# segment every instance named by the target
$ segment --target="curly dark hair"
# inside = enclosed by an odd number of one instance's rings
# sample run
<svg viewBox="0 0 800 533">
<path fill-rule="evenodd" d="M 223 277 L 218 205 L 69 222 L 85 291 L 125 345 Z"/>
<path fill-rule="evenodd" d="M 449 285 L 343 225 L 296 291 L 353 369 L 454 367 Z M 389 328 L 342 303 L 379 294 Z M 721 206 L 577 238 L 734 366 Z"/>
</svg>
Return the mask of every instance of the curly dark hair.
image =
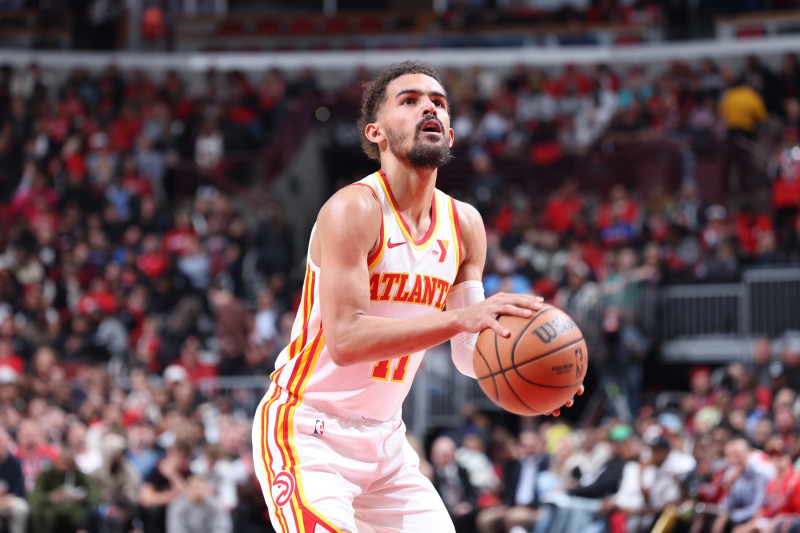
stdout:
<svg viewBox="0 0 800 533">
<path fill-rule="evenodd" d="M 409 74 L 424 74 L 434 79 L 442 85 L 442 81 L 432 66 L 422 62 L 410 60 L 388 66 L 376 77 L 365 84 L 361 102 L 360 115 L 356 124 L 360 131 L 361 147 L 365 154 L 372 160 L 379 161 L 379 151 L 377 145 L 366 138 L 365 131 L 366 126 L 376 120 L 379 111 L 385 102 L 387 86 L 398 77 Z"/>
</svg>

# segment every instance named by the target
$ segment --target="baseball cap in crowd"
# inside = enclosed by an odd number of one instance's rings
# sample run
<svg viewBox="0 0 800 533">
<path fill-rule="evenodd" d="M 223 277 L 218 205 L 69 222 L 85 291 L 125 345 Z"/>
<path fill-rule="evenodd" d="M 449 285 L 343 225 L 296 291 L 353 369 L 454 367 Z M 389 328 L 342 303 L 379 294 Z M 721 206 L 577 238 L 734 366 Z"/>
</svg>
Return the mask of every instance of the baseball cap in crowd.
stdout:
<svg viewBox="0 0 800 533">
<path fill-rule="evenodd" d="M 658 414 L 657 421 L 659 425 L 660 425 L 664 432 L 674 435 L 680 434 L 682 432 L 684 425 L 680 416 L 675 413 L 669 412 Z"/>
<path fill-rule="evenodd" d="M 137 409 L 129 409 L 123 413 L 122 422 L 124 427 L 128 427 L 135 424 L 143 423 L 145 420 L 145 416 L 143 412 Z"/>
<path fill-rule="evenodd" d="M 17 382 L 18 375 L 16 371 L 9 367 L 4 366 L 0 368 L 0 384 L 12 384 Z"/>
<path fill-rule="evenodd" d="M 669 440 L 665 436 L 661 435 L 656 435 L 649 439 L 646 443 L 650 448 L 655 449 L 667 450 L 672 449 Z"/>
<path fill-rule="evenodd" d="M 177 382 L 186 381 L 188 377 L 188 373 L 185 368 L 177 364 L 173 364 L 164 369 L 163 375 L 163 379 L 166 384 L 172 384 Z"/>
<path fill-rule="evenodd" d="M 608 437 L 612 442 L 621 442 L 627 439 L 633 435 L 633 428 L 626 424 L 616 424 L 609 430 Z"/>
</svg>

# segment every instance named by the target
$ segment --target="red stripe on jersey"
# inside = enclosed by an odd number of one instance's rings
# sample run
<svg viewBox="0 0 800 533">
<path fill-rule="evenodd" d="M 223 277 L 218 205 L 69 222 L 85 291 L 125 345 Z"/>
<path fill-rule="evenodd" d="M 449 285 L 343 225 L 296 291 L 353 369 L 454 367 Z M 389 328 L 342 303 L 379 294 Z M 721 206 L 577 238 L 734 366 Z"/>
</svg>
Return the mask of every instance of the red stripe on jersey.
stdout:
<svg viewBox="0 0 800 533">
<path fill-rule="evenodd" d="M 315 336 L 313 341 L 298 355 L 299 359 L 295 365 L 291 375 L 288 380 L 285 389 L 292 395 L 300 395 L 302 391 L 298 388 L 303 385 L 309 370 L 308 366 L 310 360 L 315 360 L 314 354 L 322 347 L 321 340 L 323 336 L 321 329 Z"/>
<path fill-rule="evenodd" d="M 458 248 L 458 252 L 459 260 L 463 262 L 463 250 L 461 236 L 459 219 L 455 201 L 451 196 L 450 200 L 453 214 L 453 223 Z M 460 264 L 456 266 L 460 268 Z"/>
</svg>

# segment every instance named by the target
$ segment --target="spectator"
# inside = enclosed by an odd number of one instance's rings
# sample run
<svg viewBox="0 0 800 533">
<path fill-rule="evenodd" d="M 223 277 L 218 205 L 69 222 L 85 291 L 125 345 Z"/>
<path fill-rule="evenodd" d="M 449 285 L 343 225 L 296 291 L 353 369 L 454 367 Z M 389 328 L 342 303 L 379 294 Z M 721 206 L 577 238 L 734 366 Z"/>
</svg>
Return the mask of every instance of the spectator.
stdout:
<svg viewBox="0 0 800 533">
<path fill-rule="evenodd" d="M 755 533 L 768 530 L 775 531 L 781 530 L 796 520 L 796 516 L 800 514 L 800 477 L 792 465 L 789 450 L 780 438 L 772 438 L 765 447 L 765 451 L 771 458 L 776 470 L 776 476 L 768 482 L 764 501 L 752 519 L 735 527 L 732 533 Z"/>
<path fill-rule="evenodd" d="M 582 261 L 569 262 L 565 267 L 566 284 L 557 290 L 552 304 L 566 312 L 574 319 L 586 338 L 597 342 L 599 334 L 598 321 L 600 309 L 601 291 L 599 286 L 591 278 L 591 272 L 588 266 Z"/>
<path fill-rule="evenodd" d="M 503 468 L 502 485 L 502 505 L 487 508 L 481 511 L 477 517 L 478 531 L 485 533 L 496 531 L 510 532 L 515 528 L 529 528 L 537 521 L 541 495 L 539 489 L 539 480 L 542 473 L 548 470 L 550 458 L 545 452 L 544 440 L 536 430 L 529 429 L 519 432 L 519 457 L 515 460 L 511 461 Z"/>
<path fill-rule="evenodd" d="M 740 78 L 730 85 L 721 96 L 720 111 L 728 130 L 728 146 L 726 160 L 725 189 L 730 193 L 727 200 L 729 205 L 739 207 L 744 199 L 744 195 L 752 192 L 755 188 L 752 164 L 752 144 L 756 137 L 758 126 L 767 120 L 767 112 L 763 98 L 754 88 L 749 78 Z"/>
<path fill-rule="evenodd" d="M 752 519 L 765 500 L 765 493 L 768 480 L 764 473 L 754 466 L 748 459 L 752 448 L 744 437 L 736 437 L 725 444 L 725 455 L 727 466 L 723 479 L 723 486 L 726 492 L 719 506 L 719 513 L 714 522 L 711 529 L 712 533 L 722 533 L 728 525 L 738 526 Z"/>
<path fill-rule="evenodd" d="M 155 444 L 155 436 L 153 427 L 141 412 L 133 412 L 129 415 L 129 419 L 125 434 L 127 445 L 127 458 L 138 473 L 141 479 L 145 479 L 157 465 L 161 457 L 161 451 Z"/>
<path fill-rule="evenodd" d="M 28 528 L 28 520 L 30 509 L 26 497 L 27 493 L 20 460 L 10 453 L 11 443 L 11 438 L 6 429 L 0 425 L 0 520 L 6 523 L 9 533 L 25 533 Z"/>
<path fill-rule="evenodd" d="M 493 497 L 495 492 L 500 488 L 501 482 L 487 453 L 485 441 L 478 427 L 463 427 L 461 433 L 461 443 L 456 452 L 456 462 L 468 471 L 471 484 L 478 490 L 480 506 L 480 496 L 486 496 L 487 499 Z"/>
<path fill-rule="evenodd" d="M 431 445 L 430 460 L 434 470 L 433 484 L 443 501 L 453 521 L 457 532 L 476 533 L 477 499 L 478 495 L 477 490 L 470 480 L 467 470 L 456 462 L 456 442 L 448 436 L 440 436 L 435 439 Z"/>
<path fill-rule="evenodd" d="M 26 483 L 26 490 L 32 491 L 40 473 L 53 464 L 58 459 L 58 450 L 46 443 L 41 428 L 36 421 L 29 419 L 22 419 L 17 429 L 17 450 L 15 455 L 21 460 Z"/>
<path fill-rule="evenodd" d="M 649 528 L 640 529 L 642 513 L 646 511 L 647 500 L 642 460 L 642 446 L 641 439 L 637 436 L 631 436 L 624 441 L 621 448 L 621 456 L 625 461 L 618 489 L 612 496 L 605 497 L 594 521 L 591 528 L 599 530 L 615 529 L 624 529 L 632 532 L 649 531 Z M 644 523 L 651 522 L 645 517 Z"/>
<path fill-rule="evenodd" d="M 640 517 L 636 517 L 638 524 L 638 529 L 628 529 L 632 531 L 649 531 L 655 524 L 662 512 L 668 509 L 672 512 L 684 499 L 689 478 L 694 471 L 695 463 L 693 457 L 688 461 L 682 461 L 679 457 L 680 452 L 673 453 L 672 445 L 668 439 L 662 435 L 653 438 L 647 443 L 650 449 L 650 462 L 644 466 L 642 472 L 642 490 L 645 501 L 644 511 Z"/>
<path fill-rule="evenodd" d="M 36 480 L 34 488 L 30 495 L 31 521 L 32 531 L 44 533 L 56 533 L 67 530 L 74 531 L 80 527 L 87 513 L 99 504 L 99 496 L 91 479 L 77 468 L 72 450 L 67 446 L 61 449 L 57 462 L 43 470 Z"/>
<path fill-rule="evenodd" d="M 115 433 L 108 433 L 103 436 L 101 445 L 102 455 L 102 463 L 90 476 L 97 489 L 99 497 L 99 506 L 90 510 L 84 520 L 79 533 L 101 533 L 107 531 L 129 532 L 142 529 L 137 516 L 137 505 L 141 479 L 139 474 L 125 456 L 125 438 Z"/>
<path fill-rule="evenodd" d="M 208 292 L 210 302 L 214 310 L 217 336 L 219 340 L 219 353 L 221 360 L 219 364 L 220 374 L 225 375 L 235 374 L 242 362 L 250 330 L 248 314 L 245 308 L 232 292 L 218 285 L 213 285 Z"/>
<path fill-rule="evenodd" d="M 204 455 L 192 462 L 191 467 L 192 473 L 203 476 L 213 489 L 217 500 L 226 511 L 230 512 L 238 505 L 238 488 L 248 480 L 248 473 L 241 455 L 243 444 L 242 432 L 232 423 L 219 421 L 220 432 L 218 445 L 206 445 Z"/>
<path fill-rule="evenodd" d="M 87 427 L 81 420 L 74 420 L 68 425 L 66 438 L 67 444 L 73 452 L 76 464 L 81 472 L 86 474 L 90 474 L 102 465 L 102 457 L 100 451 L 89 446 L 87 442 Z"/>
<path fill-rule="evenodd" d="M 232 529 L 231 517 L 219 503 L 216 499 L 211 496 L 211 489 L 202 476 L 192 475 L 186 481 L 186 487 L 182 494 L 167 506 L 167 532 L 172 533 L 231 533 Z"/>
<path fill-rule="evenodd" d="M 160 460 L 157 466 L 143 480 L 139 496 L 139 504 L 141 508 L 144 530 L 148 533 L 172 533 L 172 529 L 167 529 L 167 509 L 170 504 L 186 493 L 187 478 L 190 472 L 189 467 L 190 447 L 182 442 L 177 442 L 167 450 L 165 457 Z M 193 494 L 197 497 L 197 491 Z"/>
<path fill-rule="evenodd" d="M 570 533 L 576 533 L 587 527 L 594 521 L 596 513 L 603 508 L 604 499 L 613 495 L 619 490 L 626 462 L 625 455 L 627 441 L 637 438 L 632 427 L 625 424 L 616 424 L 607 431 L 607 440 L 610 444 L 610 455 L 597 467 L 581 474 L 578 483 L 561 495 L 557 495 L 551 500 L 554 510 L 551 520 L 543 531 L 562 531 Z"/>
</svg>

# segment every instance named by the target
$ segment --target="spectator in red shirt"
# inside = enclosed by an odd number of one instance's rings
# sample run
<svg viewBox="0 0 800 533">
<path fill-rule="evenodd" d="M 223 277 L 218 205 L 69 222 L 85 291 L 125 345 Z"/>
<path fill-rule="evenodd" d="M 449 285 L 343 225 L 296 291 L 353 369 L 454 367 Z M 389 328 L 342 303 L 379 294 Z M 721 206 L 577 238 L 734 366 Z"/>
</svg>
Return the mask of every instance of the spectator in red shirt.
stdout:
<svg viewBox="0 0 800 533">
<path fill-rule="evenodd" d="M 186 369 L 188 380 L 193 384 L 197 384 L 201 379 L 217 377 L 217 371 L 215 366 L 204 363 L 201 358 L 203 346 L 198 338 L 192 335 L 188 337 L 181 346 L 179 359 L 174 363 Z"/>
<path fill-rule="evenodd" d="M 25 368 L 25 361 L 18 354 L 14 353 L 11 342 L 8 338 L 0 337 L 0 368 L 6 368 L 12 370 L 17 375 L 21 374 Z"/>
<path fill-rule="evenodd" d="M 191 212 L 186 209 L 180 209 L 176 215 L 174 227 L 167 231 L 163 238 L 163 245 L 164 249 L 167 253 L 174 254 L 183 255 L 193 240 L 198 237 L 192 225 Z"/>
<path fill-rule="evenodd" d="M 733 533 L 755 533 L 769 531 L 788 531 L 789 524 L 800 515 L 800 476 L 794 468 L 789 450 L 779 437 L 773 437 L 766 445 L 764 450 L 771 458 L 776 470 L 776 476 L 768 482 L 766 489 L 766 497 L 763 504 L 752 520 L 733 528 Z"/>
<path fill-rule="evenodd" d="M 154 280 L 162 275 L 166 270 L 168 266 L 166 255 L 162 250 L 160 242 L 157 236 L 149 234 L 143 238 L 142 245 L 142 252 L 137 256 L 136 264 L 139 270 L 144 273 L 147 278 Z"/>
<path fill-rule="evenodd" d="M 545 210 L 544 220 L 543 224 L 545 228 L 553 230 L 563 235 L 572 228 L 575 220 L 579 214 L 583 206 L 583 201 L 581 197 L 578 193 L 577 183 L 573 180 L 566 180 L 548 200 Z"/>
<path fill-rule="evenodd" d="M 58 457 L 58 451 L 46 442 L 41 428 L 35 420 L 27 418 L 20 421 L 17 431 L 17 446 L 16 455 L 22 462 L 23 473 L 25 478 L 26 490 L 31 491 L 37 478 L 42 470 L 54 463 Z"/>
<path fill-rule="evenodd" d="M 638 232 L 639 214 L 639 209 L 636 203 L 629 195 L 625 187 L 621 184 L 617 184 L 612 187 L 607 200 L 600 207 L 597 214 L 595 224 L 600 233 L 603 244 L 607 246 L 611 246 L 632 241 Z"/>
</svg>

